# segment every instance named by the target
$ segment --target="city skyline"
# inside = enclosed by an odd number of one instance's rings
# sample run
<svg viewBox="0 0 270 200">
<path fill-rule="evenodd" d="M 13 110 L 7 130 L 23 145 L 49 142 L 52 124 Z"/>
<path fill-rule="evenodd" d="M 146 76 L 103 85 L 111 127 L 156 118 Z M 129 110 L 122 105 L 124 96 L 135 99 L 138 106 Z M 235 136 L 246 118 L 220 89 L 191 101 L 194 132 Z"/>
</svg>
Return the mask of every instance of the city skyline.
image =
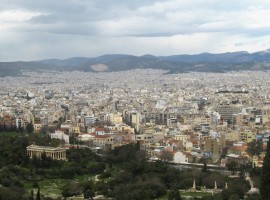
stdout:
<svg viewBox="0 0 270 200">
<path fill-rule="evenodd" d="M 231 1 L 216 1 L 212 0 L 206 1 L 132 1 L 126 2 L 120 1 L 81 1 L 77 0 L 69 1 L 11 1 L 1 0 L 0 19 L 0 41 L 2 45 L 2 51 L 0 51 L 0 61 L 31 60 L 36 60 L 52 58 L 57 58 L 61 59 L 78 56 L 87 57 L 94 57 L 105 54 L 115 54 L 119 53 L 137 55 L 152 54 L 158 56 L 185 54 L 196 54 L 205 52 L 216 53 L 240 51 L 254 52 L 269 49 L 270 39 L 269 30 L 270 24 L 266 19 L 270 17 L 270 3 L 266 1 L 233 1 L 233 7 Z"/>
</svg>

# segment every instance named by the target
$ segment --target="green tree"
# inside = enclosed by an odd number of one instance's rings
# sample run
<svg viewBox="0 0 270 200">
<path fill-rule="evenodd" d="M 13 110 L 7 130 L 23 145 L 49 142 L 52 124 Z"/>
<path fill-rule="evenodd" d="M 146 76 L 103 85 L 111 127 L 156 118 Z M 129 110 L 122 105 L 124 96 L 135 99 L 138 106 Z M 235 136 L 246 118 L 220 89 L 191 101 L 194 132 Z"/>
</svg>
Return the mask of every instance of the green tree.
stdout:
<svg viewBox="0 0 270 200">
<path fill-rule="evenodd" d="M 72 183 L 69 183 L 63 186 L 62 190 L 62 194 L 64 198 L 70 197 L 72 196 L 76 196 L 82 194 L 83 191 L 81 190 L 83 189 L 82 186 L 78 183 L 70 182 Z"/>
<path fill-rule="evenodd" d="M 170 152 L 166 150 L 165 150 L 161 153 L 160 158 L 161 160 L 167 162 L 174 160 L 173 159 L 173 154 Z"/>
<path fill-rule="evenodd" d="M 267 150 L 262 169 L 261 181 L 261 185 L 260 189 L 261 195 L 262 200 L 266 200 L 269 199 L 270 195 L 270 137 L 269 140 L 267 144 Z"/>
<path fill-rule="evenodd" d="M 168 197 L 168 200 L 182 200 L 180 193 L 178 189 L 173 189 L 175 190 L 171 190 Z"/>
<path fill-rule="evenodd" d="M 204 173 L 208 172 L 207 161 L 205 159 L 204 164 L 202 170 L 203 174 Z"/>
<path fill-rule="evenodd" d="M 52 138 L 50 142 L 50 146 L 55 147 L 56 147 L 60 146 L 61 142 L 61 140 L 60 139 Z"/>
<path fill-rule="evenodd" d="M 32 188 L 29 200 L 34 200 L 34 190 Z"/>
<path fill-rule="evenodd" d="M 213 172 L 206 175 L 207 176 L 202 177 L 202 185 L 207 187 L 208 188 L 214 188 L 215 186 L 215 181 L 217 185 L 217 187 L 219 187 L 224 188 L 225 182 L 224 176 L 219 173 L 215 172 Z"/>
<path fill-rule="evenodd" d="M 34 180 L 36 181 L 33 181 L 32 187 L 35 188 L 39 188 L 39 186 L 38 181 Z"/>
<path fill-rule="evenodd" d="M 94 185 L 93 181 L 87 181 L 83 183 L 83 191 L 84 199 L 91 199 L 95 196 Z"/>
<path fill-rule="evenodd" d="M 255 155 L 259 155 L 263 150 L 263 145 L 262 140 L 254 140 L 248 144 L 247 152 L 253 156 Z"/>
<path fill-rule="evenodd" d="M 26 192 L 22 190 L 18 190 L 14 188 L 14 189 L 2 187 L 0 187 L 0 199 L 3 200 L 25 200 L 27 199 L 23 196 L 27 193 Z"/>
<path fill-rule="evenodd" d="M 26 127 L 26 131 L 29 135 L 30 134 L 34 132 L 34 127 L 32 123 L 33 122 L 29 123 L 28 123 Z"/>
<path fill-rule="evenodd" d="M 232 160 L 233 161 L 229 161 L 226 165 L 226 166 L 228 170 L 233 172 L 234 173 L 237 171 L 238 167 L 238 163 L 236 161 Z"/>
<path fill-rule="evenodd" d="M 259 193 L 256 193 L 252 194 L 248 194 L 246 200 L 261 200 L 261 197 Z"/>
<path fill-rule="evenodd" d="M 20 124 L 17 131 L 22 134 L 24 133 L 24 129 Z M 3 127 L 3 129 L 4 129 L 4 128 Z"/>
<path fill-rule="evenodd" d="M 36 195 L 36 200 L 41 200 L 40 188 L 39 187 Z"/>
<path fill-rule="evenodd" d="M 236 194 L 234 194 L 230 196 L 229 200 L 239 200 L 240 199 L 238 195 Z"/>
<path fill-rule="evenodd" d="M 88 188 L 85 192 L 84 190 L 83 196 L 84 194 L 84 199 L 93 199 L 94 195 L 95 197 L 95 192 L 93 190 L 89 189 Z"/>
</svg>

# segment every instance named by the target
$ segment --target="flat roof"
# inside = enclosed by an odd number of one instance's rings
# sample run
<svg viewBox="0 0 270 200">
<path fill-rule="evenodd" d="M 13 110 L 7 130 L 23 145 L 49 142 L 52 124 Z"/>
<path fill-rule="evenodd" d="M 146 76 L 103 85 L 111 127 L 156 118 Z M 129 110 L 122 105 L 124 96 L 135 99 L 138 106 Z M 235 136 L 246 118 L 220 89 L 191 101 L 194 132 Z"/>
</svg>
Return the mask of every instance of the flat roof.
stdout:
<svg viewBox="0 0 270 200">
<path fill-rule="evenodd" d="M 50 151 L 65 150 L 67 149 L 60 147 L 56 147 L 42 146 L 35 145 L 31 145 L 25 148 L 28 148 L 26 149 L 40 150 L 47 151 L 45 150 Z"/>
</svg>

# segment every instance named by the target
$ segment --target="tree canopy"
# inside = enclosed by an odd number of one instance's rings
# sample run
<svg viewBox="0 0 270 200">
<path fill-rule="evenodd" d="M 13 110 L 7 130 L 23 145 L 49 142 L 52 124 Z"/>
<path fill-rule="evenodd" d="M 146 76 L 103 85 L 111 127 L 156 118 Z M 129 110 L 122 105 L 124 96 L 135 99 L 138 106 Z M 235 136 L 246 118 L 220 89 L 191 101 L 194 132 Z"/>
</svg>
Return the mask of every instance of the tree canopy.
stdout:
<svg viewBox="0 0 270 200">
<path fill-rule="evenodd" d="M 263 150 L 263 145 L 262 140 L 254 140 L 248 144 L 247 152 L 252 155 L 252 156 L 257 155 L 257 156 L 260 155 Z"/>
<path fill-rule="evenodd" d="M 261 184 L 260 190 L 261 194 L 261 196 L 262 200 L 268 200 L 270 196 L 270 138 L 267 144 L 267 150 L 262 169 Z"/>
</svg>

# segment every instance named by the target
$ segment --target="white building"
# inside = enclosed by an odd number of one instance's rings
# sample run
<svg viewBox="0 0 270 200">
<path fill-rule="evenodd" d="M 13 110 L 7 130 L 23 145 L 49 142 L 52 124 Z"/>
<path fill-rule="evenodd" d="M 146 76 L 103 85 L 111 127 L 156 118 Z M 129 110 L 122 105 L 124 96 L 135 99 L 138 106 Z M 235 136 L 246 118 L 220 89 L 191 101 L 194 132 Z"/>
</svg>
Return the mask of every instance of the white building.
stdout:
<svg viewBox="0 0 270 200">
<path fill-rule="evenodd" d="M 69 136 L 67 135 L 63 132 L 58 130 L 59 131 L 55 131 L 55 133 L 48 133 L 52 139 L 53 138 L 63 140 L 65 141 L 65 143 L 69 144 Z"/>
<path fill-rule="evenodd" d="M 188 163 L 188 159 L 184 153 L 179 151 L 178 151 L 174 153 L 173 160 L 174 163 Z"/>
</svg>

